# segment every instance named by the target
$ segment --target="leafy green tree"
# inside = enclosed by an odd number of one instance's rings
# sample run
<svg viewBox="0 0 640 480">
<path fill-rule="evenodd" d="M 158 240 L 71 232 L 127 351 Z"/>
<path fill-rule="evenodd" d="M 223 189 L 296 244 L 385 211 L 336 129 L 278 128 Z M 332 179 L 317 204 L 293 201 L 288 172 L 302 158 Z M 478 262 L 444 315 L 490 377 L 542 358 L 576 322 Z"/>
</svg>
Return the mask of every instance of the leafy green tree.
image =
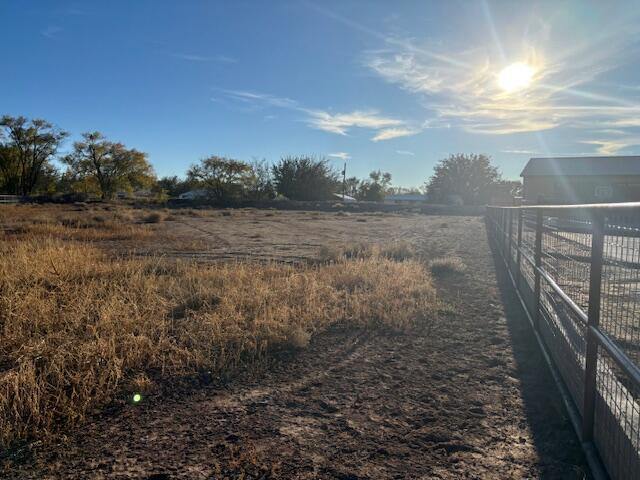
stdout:
<svg viewBox="0 0 640 480">
<path fill-rule="evenodd" d="M 273 182 L 277 193 L 293 200 L 308 201 L 330 199 L 333 193 L 340 190 L 339 185 L 338 174 L 330 165 L 328 160 L 302 156 L 300 157 L 285 157 L 277 164 L 272 167 Z"/>
<path fill-rule="evenodd" d="M 419 195 L 423 195 L 424 193 L 420 188 L 414 187 L 390 187 L 387 193 L 390 194 L 406 194 Z"/>
<path fill-rule="evenodd" d="M 191 190 L 194 186 L 193 182 L 187 180 L 183 180 L 176 176 L 166 176 L 161 178 L 157 181 L 156 188 L 171 197 L 176 197 Z"/>
<path fill-rule="evenodd" d="M 74 148 L 72 153 L 63 158 L 63 162 L 68 165 L 71 174 L 76 180 L 88 185 L 95 181 L 98 187 L 102 199 L 112 198 L 118 190 L 130 191 L 134 189 L 143 188 L 151 186 L 155 177 L 154 173 L 145 153 L 132 149 L 128 149 L 122 144 L 109 141 L 99 132 L 82 133 L 83 140 L 74 143 Z"/>
<path fill-rule="evenodd" d="M 274 198 L 275 194 L 271 173 L 271 169 L 266 160 L 255 160 L 250 164 L 252 171 L 252 177 L 247 190 L 246 193 L 247 198 L 251 200 L 266 200 Z"/>
<path fill-rule="evenodd" d="M 199 164 L 192 165 L 187 174 L 188 179 L 208 191 L 213 199 L 222 202 L 242 198 L 249 187 L 253 179 L 253 172 L 251 167 L 248 163 L 238 160 L 215 156 L 211 156 L 201 160 Z"/>
<path fill-rule="evenodd" d="M 0 193 L 10 194 L 19 195 L 20 183 L 19 152 L 17 148 L 11 145 L 0 143 Z"/>
<path fill-rule="evenodd" d="M 359 200 L 380 202 L 384 200 L 385 196 L 390 188 L 392 178 L 391 173 L 378 171 L 372 171 L 369 175 L 369 180 L 361 182 L 357 197 Z"/>
<path fill-rule="evenodd" d="M 502 179 L 497 167 L 492 165 L 489 157 L 482 154 L 454 154 L 440 161 L 434 168 L 434 174 L 426 184 L 427 192 L 432 201 L 446 203 L 453 196 L 459 196 L 467 206 L 487 203 L 490 199 L 492 187 Z"/>
<path fill-rule="evenodd" d="M 345 183 L 345 194 L 355 198 L 357 198 L 359 194 L 360 189 L 362 181 L 355 176 L 346 178 Z"/>
<path fill-rule="evenodd" d="M 59 170 L 51 164 L 46 164 L 43 169 L 34 190 L 39 193 L 46 195 L 52 195 L 61 190 L 59 189 L 61 176 Z"/>
<path fill-rule="evenodd" d="M 12 183 L 17 177 L 17 193 L 26 196 L 34 192 L 44 171 L 50 166 L 50 161 L 57 152 L 60 145 L 68 134 L 42 119 L 29 120 L 23 116 L 15 117 L 5 115 L 0 118 L 0 130 L 2 130 L 7 141 L 3 143 L 3 148 L 0 154 L 3 158 L 0 162 L 7 168 L 11 169 L 13 173 L 8 175 Z"/>
</svg>

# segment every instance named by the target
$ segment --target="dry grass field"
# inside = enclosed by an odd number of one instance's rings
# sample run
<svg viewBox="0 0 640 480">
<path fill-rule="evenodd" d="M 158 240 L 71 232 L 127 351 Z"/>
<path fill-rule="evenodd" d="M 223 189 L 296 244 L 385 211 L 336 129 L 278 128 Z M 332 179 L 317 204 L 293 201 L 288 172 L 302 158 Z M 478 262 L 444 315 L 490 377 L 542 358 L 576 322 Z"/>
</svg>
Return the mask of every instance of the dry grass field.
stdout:
<svg viewBox="0 0 640 480">
<path fill-rule="evenodd" d="M 0 206 L 0 441 L 6 452 L 0 456 L 0 471 L 12 478 L 383 478 L 416 477 L 457 478 L 464 472 L 474 477 L 499 478 L 548 475 L 552 478 L 584 478 L 584 469 L 577 442 L 562 415 L 536 349 L 521 326 L 509 324 L 493 269 L 481 217 L 443 217 L 408 214 L 352 214 L 241 209 L 237 210 L 148 209 L 106 204 Z"/>
<path fill-rule="evenodd" d="M 18 439 L 45 433 L 55 424 L 82 420 L 86 412 L 111 400 L 119 392 L 144 392 L 153 377 L 181 376 L 204 371 L 220 377 L 244 364 L 257 364 L 274 351 L 306 347 L 310 336 L 337 322 L 378 325 L 398 329 L 429 321 L 436 309 L 435 294 L 427 272 L 406 253 L 398 257 L 398 247 L 363 249 L 355 254 L 337 251 L 316 263 L 298 267 L 272 262 L 256 265 L 243 261 L 203 265 L 187 260 L 175 261 L 159 255 L 137 256 L 121 251 L 127 245 L 162 244 L 164 229 L 148 227 L 147 222 L 159 223 L 163 218 L 161 213 L 138 214 L 128 211 L 105 211 L 98 213 L 90 208 L 64 213 L 37 207 L 6 207 L 2 220 L 5 226 L 0 265 L 0 324 L 2 328 L 0 394 L 1 441 L 6 445 Z M 107 249 L 110 242 L 118 242 L 116 252 Z"/>
</svg>

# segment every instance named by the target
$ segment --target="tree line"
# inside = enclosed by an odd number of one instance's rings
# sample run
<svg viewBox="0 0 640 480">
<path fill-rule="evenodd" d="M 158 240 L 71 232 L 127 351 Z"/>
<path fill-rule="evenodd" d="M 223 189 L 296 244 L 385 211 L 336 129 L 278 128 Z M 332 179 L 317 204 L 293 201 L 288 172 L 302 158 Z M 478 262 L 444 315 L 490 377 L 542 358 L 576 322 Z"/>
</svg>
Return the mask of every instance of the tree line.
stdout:
<svg viewBox="0 0 640 480">
<path fill-rule="evenodd" d="M 337 171 L 326 158 L 307 156 L 287 156 L 272 165 L 264 160 L 249 162 L 214 155 L 200 160 L 189 168 L 184 179 L 174 176 L 157 178 L 146 153 L 110 140 L 97 131 L 82 133 L 80 140 L 74 142 L 70 153 L 62 155 L 58 153 L 69 133 L 42 119 L 30 119 L 5 115 L 0 118 L 0 193 L 28 196 L 34 195 L 79 194 L 97 196 L 105 200 L 113 198 L 120 192 L 130 192 L 144 189 L 160 197 L 175 197 L 190 191 L 196 191 L 214 202 L 255 201 L 282 198 L 304 201 L 326 200 L 335 198 L 335 194 L 343 194 L 365 201 L 382 201 L 389 193 L 426 193 L 430 201 L 447 204 L 455 196 L 463 204 L 479 204 L 488 202 L 493 194 L 517 189 L 516 182 L 505 182 L 487 156 L 456 154 L 442 160 L 435 167 L 434 174 L 425 184 L 422 190 L 393 187 L 390 172 L 372 171 L 365 180 L 354 177 L 344 178 L 344 172 Z M 63 166 L 63 170 L 55 167 L 54 159 Z"/>
</svg>

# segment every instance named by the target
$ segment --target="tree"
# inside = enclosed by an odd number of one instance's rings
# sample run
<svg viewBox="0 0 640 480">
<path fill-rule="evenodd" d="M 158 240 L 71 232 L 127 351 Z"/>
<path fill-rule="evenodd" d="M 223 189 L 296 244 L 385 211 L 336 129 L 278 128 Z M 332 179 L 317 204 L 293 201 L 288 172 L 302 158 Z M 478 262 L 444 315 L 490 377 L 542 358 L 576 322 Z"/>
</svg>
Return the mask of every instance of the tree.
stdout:
<svg viewBox="0 0 640 480">
<path fill-rule="evenodd" d="M 391 174 L 387 172 L 382 173 L 379 169 L 378 171 L 372 171 L 369 175 L 369 180 L 361 182 L 358 192 L 357 198 L 360 200 L 370 201 L 374 201 L 378 202 L 383 201 L 391 185 Z"/>
<path fill-rule="evenodd" d="M 277 164 L 272 167 L 273 180 L 277 193 L 293 200 L 308 201 L 330 199 L 332 194 L 338 190 L 338 173 L 330 165 L 327 159 L 317 159 L 310 157 L 285 157 Z"/>
<path fill-rule="evenodd" d="M 354 176 L 353 177 L 349 177 L 345 179 L 345 194 L 355 198 L 358 196 L 360 188 L 362 181 Z"/>
<path fill-rule="evenodd" d="M 215 156 L 211 156 L 207 158 L 202 159 L 198 165 L 192 165 L 187 174 L 187 178 L 195 183 L 200 185 L 209 192 L 214 200 L 219 201 L 227 201 L 242 197 L 249 186 L 253 178 L 253 174 L 251 166 L 247 163 L 239 160 Z"/>
<path fill-rule="evenodd" d="M 183 180 L 176 176 L 167 176 L 160 178 L 157 182 L 156 187 L 161 191 L 165 193 L 171 197 L 176 197 L 183 193 L 185 193 L 193 188 L 193 182 L 187 180 Z"/>
<path fill-rule="evenodd" d="M 389 188 L 387 193 L 389 194 L 402 195 L 400 194 L 422 195 L 425 193 L 419 188 L 415 187 L 404 187 L 398 186 L 400 187 L 391 187 Z"/>
<path fill-rule="evenodd" d="M 271 173 L 271 169 L 266 160 L 255 160 L 250 164 L 252 171 L 252 177 L 248 189 L 246 193 L 248 198 L 252 200 L 263 200 L 272 199 L 275 195 Z"/>
<path fill-rule="evenodd" d="M 42 119 L 29 120 L 23 116 L 15 117 L 7 115 L 0 118 L 0 127 L 8 139 L 0 153 L 4 157 L 0 161 L 3 165 L 14 164 L 17 171 L 10 176 L 17 178 L 17 192 L 25 196 L 31 194 L 38 184 L 43 173 L 50 164 L 50 160 L 56 153 L 61 143 L 68 134 Z M 12 158 L 5 157 L 9 151 Z"/>
<path fill-rule="evenodd" d="M 36 185 L 33 191 L 46 195 L 51 195 L 59 191 L 58 186 L 59 188 L 61 176 L 59 170 L 54 166 L 47 163 L 43 168 Z"/>
<path fill-rule="evenodd" d="M 426 184 L 427 192 L 430 198 L 437 202 L 448 202 L 452 195 L 457 195 L 463 200 L 464 204 L 480 204 L 488 202 L 492 187 L 502 179 L 495 165 L 491 165 L 490 158 L 482 154 L 456 154 L 442 160 L 434 167 L 434 174 Z"/>
<path fill-rule="evenodd" d="M 19 195 L 20 183 L 19 153 L 17 148 L 13 146 L 0 143 L 0 193 Z"/>
<path fill-rule="evenodd" d="M 82 133 L 83 141 L 75 142 L 73 152 L 62 159 L 68 165 L 72 176 L 78 181 L 89 186 L 94 180 L 97 185 L 102 199 L 112 198 L 118 190 L 130 190 L 147 187 L 152 183 L 155 176 L 145 153 L 132 149 L 128 149 L 122 144 L 109 141 L 99 132 Z"/>
</svg>

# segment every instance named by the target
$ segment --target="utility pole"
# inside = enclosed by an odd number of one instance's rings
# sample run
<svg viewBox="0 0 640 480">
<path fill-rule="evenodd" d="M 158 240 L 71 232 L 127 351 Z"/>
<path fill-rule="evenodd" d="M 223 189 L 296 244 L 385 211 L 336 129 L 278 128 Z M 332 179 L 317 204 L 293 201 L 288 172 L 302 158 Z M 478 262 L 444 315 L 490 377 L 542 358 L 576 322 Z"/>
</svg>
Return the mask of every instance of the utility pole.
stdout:
<svg viewBox="0 0 640 480">
<path fill-rule="evenodd" d="M 344 162 L 343 177 L 343 201 L 345 200 L 346 190 L 346 161 Z"/>
</svg>

